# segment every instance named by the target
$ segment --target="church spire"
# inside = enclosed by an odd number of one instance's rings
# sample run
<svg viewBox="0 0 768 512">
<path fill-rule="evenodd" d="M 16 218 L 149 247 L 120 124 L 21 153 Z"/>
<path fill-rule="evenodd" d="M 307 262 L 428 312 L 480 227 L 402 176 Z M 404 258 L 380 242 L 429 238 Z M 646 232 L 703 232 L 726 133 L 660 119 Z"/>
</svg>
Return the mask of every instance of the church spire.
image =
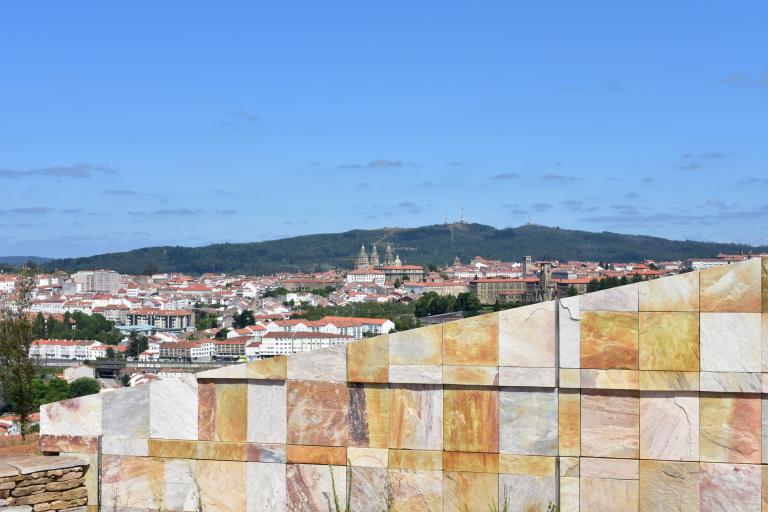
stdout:
<svg viewBox="0 0 768 512">
<path fill-rule="evenodd" d="M 395 258 L 390 243 L 387 243 L 386 250 L 385 248 L 384 265 L 386 266 L 390 266 L 394 265 Z"/>
<path fill-rule="evenodd" d="M 370 259 L 370 265 L 374 267 L 376 267 L 380 265 L 379 258 L 376 246 L 374 243 Z"/>
<path fill-rule="evenodd" d="M 362 244 L 357 260 L 357 269 L 361 269 L 369 267 L 370 265 L 367 253 L 366 252 L 364 244 Z"/>
</svg>

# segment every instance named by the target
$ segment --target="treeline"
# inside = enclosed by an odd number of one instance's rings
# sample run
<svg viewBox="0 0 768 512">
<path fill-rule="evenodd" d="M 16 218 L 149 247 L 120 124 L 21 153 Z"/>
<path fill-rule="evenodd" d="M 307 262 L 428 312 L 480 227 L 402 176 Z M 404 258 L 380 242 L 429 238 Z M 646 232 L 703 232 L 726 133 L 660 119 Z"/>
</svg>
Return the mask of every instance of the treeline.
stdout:
<svg viewBox="0 0 768 512">
<path fill-rule="evenodd" d="M 64 380 L 56 377 L 45 378 L 41 376 L 32 379 L 30 387 L 31 404 L 36 411 L 42 405 L 58 401 L 92 394 L 96 394 L 100 392 L 100 386 L 97 380 L 89 377 L 82 377 L 75 380 L 70 384 Z M 4 399 L 4 405 L 0 410 L 15 412 L 17 407 L 12 396 L 6 393 L 3 397 Z"/>
<path fill-rule="evenodd" d="M 436 225 L 415 228 L 400 228 L 350 231 L 343 233 L 311 235 L 255 243 L 219 244 L 196 248 L 180 247 L 157 247 L 86 257 L 53 260 L 42 264 L 48 270 L 77 270 L 97 268 L 108 268 L 124 273 L 185 272 L 189 273 L 220 272 L 255 275 L 299 271 L 320 271 L 332 268 L 349 268 L 362 243 L 370 250 L 371 241 L 378 240 L 381 246 L 389 242 L 405 263 L 427 265 L 449 264 L 457 256 L 465 263 L 478 254 L 487 258 L 520 261 L 528 254 L 535 259 L 581 260 L 619 262 L 653 260 L 683 260 L 695 257 L 713 257 L 720 253 L 760 252 L 768 251 L 768 247 L 756 247 L 743 244 L 714 243 L 690 241 L 674 241 L 661 238 L 604 232 L 596 233 L 533 225 L 502 229 L 480 224 Z"/>
<path fill-rule="evenodd" d="M 116 345 L 121 339 L 120 333 L 114 326 L 114 322 L 108 320 L 100 314 L 89 315 L 81 312 L 67 313 L 62 316 L 64 320 L 60 321 L 51 316 L 45 318 L 42 313 L 38 313 L 32 323 L 31 330 L 34 339 L 58 339 L 81 340 L 96 340 L 105 344 Z"/>
<path fill-rule="evenodd" d="M 613 277 L 609 277 L 601 279 L 591 279 L 587 286 L 587 292 L 592 292 L 607 289 L 632 283 L 639 282 L 645 280 L 639 275 L 634 275 L 631 279 L 626 276 L 622 276 L 621 278 Z"/>
</svg>

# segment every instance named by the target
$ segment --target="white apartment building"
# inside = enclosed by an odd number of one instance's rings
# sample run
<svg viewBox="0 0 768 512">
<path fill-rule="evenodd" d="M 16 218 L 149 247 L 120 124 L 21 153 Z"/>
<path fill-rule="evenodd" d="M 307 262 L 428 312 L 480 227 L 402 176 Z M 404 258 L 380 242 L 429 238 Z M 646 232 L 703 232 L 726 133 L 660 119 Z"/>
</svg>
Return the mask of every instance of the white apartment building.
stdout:
<svg viewBox="0 0 768 512">
<path fill-rule="evenodd" d="M 84 292 L 106 293 L 115 294 L 120 287 L 120 277 L 118 273 L 110 270 L 95 270 L 91 271 L 79 271 L 71 276 L 79 291 Z"/>
<path fill-rule="evenodd" d="M 281 355 L 285 355 L 345 344 L 355 339 L 350 336 L 336 334 L 313 332 L 270 332 L 261 337 L 261 344 L 259 354 L 260 357 L 265 357 Z"/>
</svg>

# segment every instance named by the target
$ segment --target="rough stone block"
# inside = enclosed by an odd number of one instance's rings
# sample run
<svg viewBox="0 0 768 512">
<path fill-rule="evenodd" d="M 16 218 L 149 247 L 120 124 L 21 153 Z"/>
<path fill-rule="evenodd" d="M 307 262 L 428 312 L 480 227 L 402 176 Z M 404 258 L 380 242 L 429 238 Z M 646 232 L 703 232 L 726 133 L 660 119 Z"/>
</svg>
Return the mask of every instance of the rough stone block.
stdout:
<svg viewBox="0 0 768 512">
<path fill-rule="evenodd" d="M 761 315 L 756 313 L 701 313 L 700 319 L 701 327 L 701 371 L 732 372 L 761 372 Z"/>
<path fill-rule="evenodd" d="M 464 319 L 443 324 L 443 360 L 445 365 L 474 366 L 499 366 L 499 313 L 493 313 Z"/>
<path fill-rule="evenodd" d="M 402 448 L 418 450 L 443 450 L 443 390 L 441 386 L 425 385 L 404 385 L 390 386 L 390 421 L 389 448 Z"/>
<path fill-rule="evenodd" d="M 761 463 L 761 400 L 759 395 L 701 393 L 700 400 L 700 460 L 711 462 L 750 463 Z"/>
<path fill-rule="evenodd" d="M 554 389 L 530 388 L 501 388 L 499 392 L 500 408 L 500 453 L 531 455 L 555 455 L 557 451 L 557 419 L 558 415 L 557 408 L 558 396 Z"/>
<path fill-rule="evenodd" d="M 349 446 L 361 447 L 387 448 L 389 439 L 390 403 L 389 389 L 387 385 L 354 383 L 349 385 Z"/>
<path fill-rule="evenodd" d="M 345 344 L 337 346 L 293 354 L 288 358 L 287 367 L 287 375 L 289 380 L 324 381 L 345 382 L 347 377 L 346 348 Z"/>
<path fill-rule="evenodd" d="M 700 307 L 702 312 L 761 312 L 761 261 L 756 258 L 745 262 L 717 267 L 704 270 L 699 273 L 700 281 Z"/>
<path fill-rule="evenodd" d="M 581 398 L 581 456 L 598 457 L 625 458 L 639 458 L 639 396 L 637 392 L 607 391 L 583 391 Z"/>
<path fill-rule="evenodd" d="M 285 444 L 287 436 L 286 430 L 287 412 L 287 400 L 286 385 L 284 381 L 252 381 L 248 383 L 248 408 L 247 441 L 266 444 Z"/>
<path fill-rule="evenodd" d="M 443 343 L 442 338 L 443 324 L 436 324 L 389 335 L 389 365 L 442 365 L 443 359 Z"/>
<path fill-rule="evenodd" d="M 639 365 L 641 370 L 699 371 L 699 312 L 641 312 L 639 318 Z"/>
<path fill-rule="evenodd" d="M 580 324 L 580 336 L 581 364 L 582 368 L 613 369 L 638 369 L 638 313 L 622 312 L 583 311 Z"/>
<path fill-rule="evenodd" d="M 673 276 L 645 281 L 639 283 L 639 311 L 673 312 L 684 311 L 699 311 L 699 274 L 695 272 L 691 272 Z"/>
<path fill-rule="evenodd" d="M 292 444 L 298 444 L 322 446 L 346 446 L 348 441 L 349 395 L 346 383 L 340 382 L 306 381 L 288 381 L 287 386 L 287 443 Z"/>
<path fill-rule="evenodd" d="M 443 409 L 444 413 L 444 423 L 443 446 L 446 451 L 455 451 L 497 453 L 499 449 L 499 391 L 474 388 L 446 388 L 443 393 L 444 401 Z"/>
<path fill-rule="evenodd" d="M 347 344 L 347 381 L 352 382 L 381 383 L 388 383 L 389 355 L 389 335 L 383 335 L 370 339 L 358 341 Z"/>
<path fill-rule="evenodd" d="M 640 458 L 645 459 L 691 461 L 699 461 L 699 398 L 697 392 L 642 392 L 640 399 Z"/>
<path fill-rule="evenodd" d="M 550 301 L 518 308 L 508 309 L 499 313 L 499 364 L 503 366 L 522 367 L 555 367 L 555 301 Z"/>
</svg>

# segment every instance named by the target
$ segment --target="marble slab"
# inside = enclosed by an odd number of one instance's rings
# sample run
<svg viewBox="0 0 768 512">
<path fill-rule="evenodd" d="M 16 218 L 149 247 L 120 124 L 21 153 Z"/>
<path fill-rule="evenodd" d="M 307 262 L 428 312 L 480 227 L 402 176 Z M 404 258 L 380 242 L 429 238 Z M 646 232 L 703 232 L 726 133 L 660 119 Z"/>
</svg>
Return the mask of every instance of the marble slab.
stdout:
<svg viewBox="0 0 768 512">
<path fill-rule="evenodd" d="M 488 512 L 489 507 L 496 498 L 499 486 L 499 475 L 495 474 L 446 471 L 443 474 L 444 512 Z"/>
<path fill-rule="evenodd" d="M 701 463 L 700 468 L 700 510 L 704 512 L 727 511 L 759 512 L 761 508 L 761 473 L 760 466 L 750 465 Z"/>
<path fill-rule="evenodd" d="M 711 462 L 746 463 L 761 463 L 761 400 L 759 395 L 731 394 L 701 393 L 700 400 L 700 460 Z"/>
<path fill-rule="evenodd" d="M 581 418 L 580 403 L 580 394 L 578 390 L 563 390 L 561 389 L 558 394 L 558 432 L 559 454 L 565 456 L 571 456 L 578 457 L 580 454 L 580 422 Z"/>
<path fill-rule="evenodd" d="M 650 460 L 640 460 L 640 512 L 665 512 L 672 510 L 683 512 L 698 512 L 700 501 L 700 467 L 698 462 L 674 462 Z"/>
<path fill-rule="evenodd" d="M 287 381 L 287 443 L 292 444 L 297 444 L 321 446 L 344 446 L 348 444 L 349 395 L 346 383 L 315 381 Z"/>
<path fill-rule="evenodd" d="M 761 315 L 757 313 L 701 313 L 700 319 L 701 327 L 701 371 L 736 372 L 761 372 Z"/>
<path fill-rule="evenodd" d="M 276 356 L 260 360 L 246 363 L 246 378 L 250 379 L 267 380 L 287 380 L 287 356 Z"/>
<path fill-rule="evenodd" d="M 349 445 L 357 447 L 387 448 L 389 438 L 390 402 L 389 389 L 387 385 L 354 383 L 349 385 Z"/>
<path fill-rule="evenodd" d="M 723 372 L 700 372 L 700 390 L 706 392 L 723 392 L 746 393 L 761 393 L 762 389 L 762 373 Z"/>
<path fill-rule="evenodd" d="M 638 369 L 638 314 L 629 312 L 581 311 L 580 336 L 581 368 L 614 369 Z"/>
<path fill-rule="evenodd" d="M 285 444 L 287 437 L 286 425 L 287 417 L 287 398 L 286 385 L 284 381 L 249 381 L 248 386 L 248 408 L 247 441 L 250 442 L 270 444 Z"/>
<path fill-rule="evenodd" d="M 286 502 L 286 465 L 260 462 L 248 462 L 246 466 L 246 492 L 247 512 L 275 512 L 285 510 Z"/>
<path fill-rule="evenodd" d="M 386 468 L 388 467 L 388 449 L 384 448 L 363 448 L 349 447 L 347 451 L 347 456 L 351 465 L 354 467 L 363 467 Z"/>
<path fill-rule="evenodd" d="M 652 371 L 639 371 L 639 385 L 641 391 L 699 391 L 699 372 Z"/>
<path fill-rule="evenodd" d="M 445 451 L 442 454 L 442 466 L 444 471 L 452 471 L 478 473 L 491 473 L 498 474 L 500 467 L 499 454 L 495 453 L 465 452 Z"/>
<path fill-rule="evenodd" d="M 443 391 L 444 403 L 443 407 L 444 415 L 444 421 L 443 446 L 445 451 L 454 451 L 496 453 L 499 451 L 499 391 L 474 388 L 465 389 L 447 388 Z"/>
<path fill-rule="evenodd" d="M 217 380 L 239 380 L 247 378 L 246 363 L 235 364 L 197 373 L 196 375 L 198 379 Z"/>
<path fill-rule="evenodd" d="M 552 456 L 540 456 L 499 454 L 499 467 L 498 472 L 505 474 L 531 476 L 555 476 L 556 462 L 557 458 Z M 578 469 L 578 459 L 574 458 L 577 461 L 576 466 Z M 575 476 L 579 475 L 577 470 Z"/>
<path fill-rule="evenodd" d="M 442 471 L 390 469 L 389 474 L 389 487 L 393 500 L 392 512 L 434 512 L 443 510 L 443 475 Z"/>
<path fill-rule="evenodd" d="M 555 387 L 556 383 L 556 368 L 533 368 L 511 367 L 499 367 L 499 378 L 497 384 L 504 387 Z"/>
<path fill-rule="evenodd" d="M 199 488 L 199 497 L 204 510 L 214 510 L 222 512 L 241 512 L 247 508 L 246 491 L 246 462 L 208 460 L 199 460 L 197 463 L 196 484 Z"/>
<path fill-rule="evenodd" d="M 691 461 L 699 461 L 699 397 L 697 392 L 643 392 L 640 396 L 640 458 L 645 459 Z"/>
<path fill-rule="evenodd" d="M 579 477 L 584 478 L 602 478 L 628 480 L 637 480 L 639 477 L 639 461 L 634 459 L 617 459 L 593 458 L 583 457 L 580 460 Z"/>
<path fill-rule="evenodd" d="M 579 494 L 581 510 L 592 512 L 636 512 L 639 508 L 639 480 L 613 479 L 581 478 Z"/>
<path fill-rule="evenodd" d="M 40 433 L 46 435 L 91 436 L 100 435 L 102 431 L 102 394 L 97 394 L 70 399 L 43 405 L 40 409 Z"/>
<path fill-rule="evenodd" d="M 637 392 L 623 391 L 584 391 L 581 397 L 581 456 L 620 458 L 639 458 L 639 396 Z"/>
<path fill-rule="evenodd" d="M 639 311 L 699 311 L 699 274 L 695 271 L 682 274 L 644 281 L 639 284 Z"/>
<path fill-rule="evenodd" d="M 103 436 L 101 443 L 101 453 L 107 455 L 113 455 L 132 456 L 145 457 L 149 455 L 148 439 L 144 439 Z"/>
<path fill-rule="evenodd" d="M 391 385 L 390 390 L 390 420 L 389 447 L 419 450 L 443 450 L 443 391 L 442 386 L 416 384 L 414 385 Z"/>
<path fill-rule="evenodd" d="M 421 470 L 442 470 L 443 452 L 432 450 L 400 450 L 390 449 L 388 452 L 389 459 L 388 464 L 390 468 L 398 469 Z"/>
<path fill-rule="evenodd" d="M 197 439 L 198 431 L 198 386 L 196 378 L 192 375 L 187 374 L 179 378 L 156 381 L 149 384 L 149 433 L 152 438 L 191 440 Z"/>
<path fill-rule="evenodd" d="M 346 484 L 347 472 L 345 467 L 335 466 L 300 464 L 287 464 L 286 469 L 286 512 L 328 512 L 330 503 L 333 503 L 333 489 L 335 485 L 336 495 L 341 505 L 346 501 Z"/>
<path fill-rule="evenodd" d="M 516 511 L 546 511 L 549 503 L 556 501 L 555 476 L 535 476 L 500 474 L 499 479 L 498 502 L 501 508 L 506 500 L 509 504 L 509 510 Z"/>
<path fill-rule="evenodd" d="M 454 321 L 443 324 L 443 361 L 445 365 L 473 366 L 499 366 L 499 313 L 492 313 Z"/>
<path fill-rule="evenodd" d="M 637 283 L 625 285 L 613 288 L 584 294 L 580 296 L 580 308 L 582 312 L 589 311 L 606 311 L 629 312 L 637 312 L 638 308 L 639 288 Z"/>
<path fill-rule="evenodd" d="M 443 343 L 442 338 L 443 324 L 436 324 L 389 335 L 389 365 L 443 365 Z"/>
<path fill-rule="evenodd" d="M 223 381 L 215 385 L 215 410 L 213 440 L 216 441 L 245 442 L 247 437 L 248 399 L 248 384 L 244 381 Z"/>
<path fill-rule="evenodd" d="M 456 385 L 493 386 L 499 386 L 499 368 L 491 366 L 445 366 L 443 369 L 443 381 L 445 384 Z"/>
<path fill-rule="evenodd" d="M 143 385 L 102 393 L 102 432 L 105 436 L 128 438 L 149 438 L 149 414 L 150 410 L 149 397 L 150 384 Z"/>
<path fill-rule="evenodd" d="M 555 301 L 549 301 L 522 307 L 505 310 L 499 313 L 499 365 L 517 367 L 555 367 Z"/>
<path fill-rule="evenodd" d="M 499 394 L 500 408 L 500 453 L 531 455 L 553 455 L 557 453 L 558 444 L 557 440 L 558 396 L 555 390 L 543 388 L 500 388 Z"/>
<path fill-rule="evenodd" d="M 347 380 L 351 382 L 388 383 L 389 357 L 389 335 L 382 335 L 373 338 L 356 341 L 347 344 Z"/>
<path fill-rule="evenodd" d="M 350 472 L 351 478 L 351 489 L 350 512 L 357 510 L 364 511 L 387 511 L 388 498 L 391 498 L 391 491 L 389 485 L 388 470 L 384 467 L 353 467 Z"/>
<path fill-rule="evenodd" d="M 581 316 L 580 307 L 580 296 L 562 298 L 558 302 L 559 358 L 559 366 L 562 368 L 580 368 L 580 320 Z"/>
<path fill-rule="evenodd" d="M 639 372 L 635 370 L 607 369 L 582 369 L 580 372 L 580 383 L 582 389 L 602 389 L 625 390 L 635 390 L 639 389 Z"/>
<path fill-rule="evenodd" d="M 337 346 L 293 354 L 288 358 L 287 367 L 287 378 L 293 380 L 305 380 L 345 382 L 347 377 L 346 354 L 346 345 Z"/>
<path fill-rule="evenodd" d="M 700 272 L 700 307 L 702 312 L 761 312 L 761 260 L 756 258 L 744 262 L 707 269 Z"/>
<path fill-rule="evenodd" d="M 393 365 L 389 365 L 389 382 L 393 383 L 414 384 L 441 384 L 443 381 L 443 366 L 435 365 Z"/>
<path fill-rule="evenodd" d="M 699 344 L 699 312 L 641 312 L 639 316 L 639 366 L 641 370 L 698 371 L 700 367 Z"/>
</svg>

